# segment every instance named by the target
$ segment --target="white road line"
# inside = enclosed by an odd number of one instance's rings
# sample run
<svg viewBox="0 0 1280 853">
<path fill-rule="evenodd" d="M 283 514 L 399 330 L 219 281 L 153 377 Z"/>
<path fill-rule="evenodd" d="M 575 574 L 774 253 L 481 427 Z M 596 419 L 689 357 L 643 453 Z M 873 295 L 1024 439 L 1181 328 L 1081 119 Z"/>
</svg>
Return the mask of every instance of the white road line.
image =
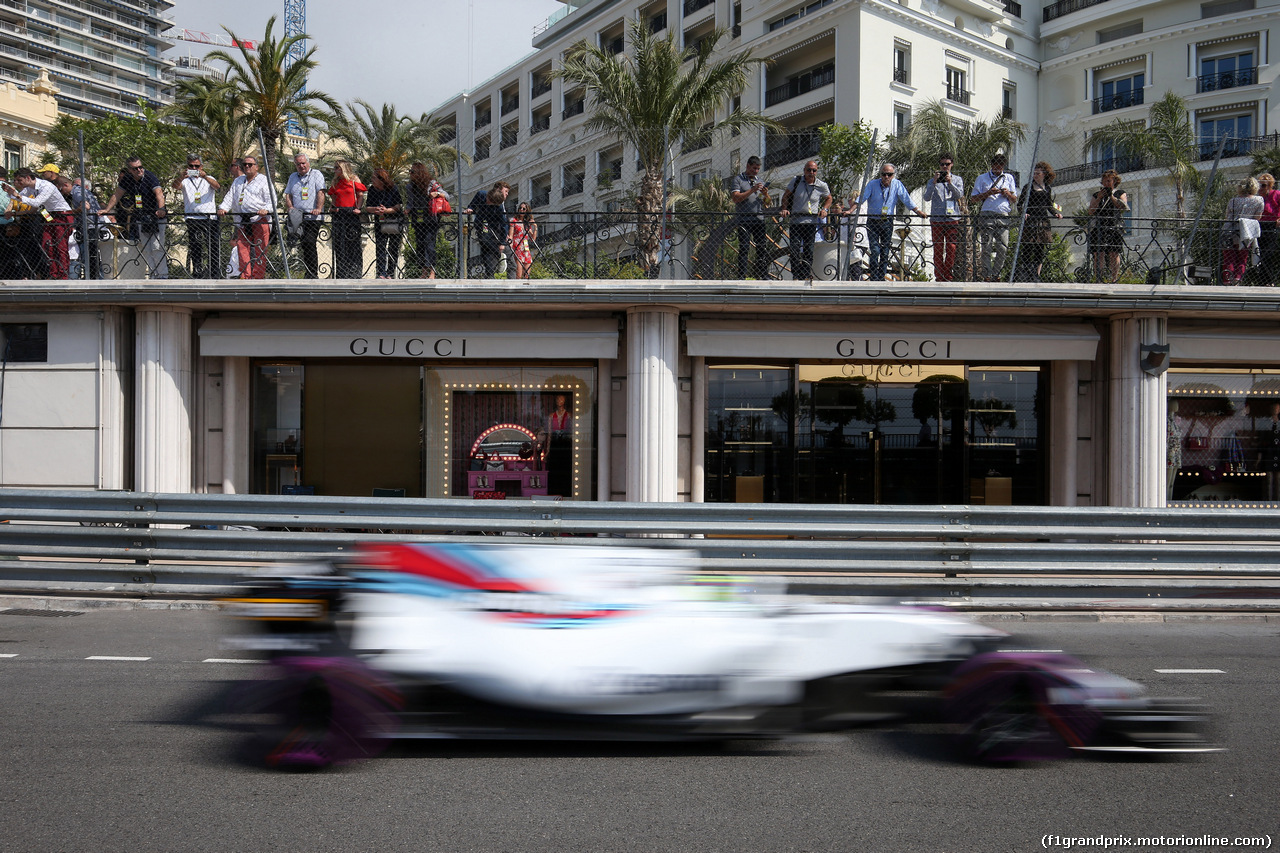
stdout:
<svg viewBox="0 0 1280 853">
<path fill-rule="evenodd" d="M 15 653 L 6 653 L 4 654 L 0 654 L 0 658 L 15 658 L 19 655 Z"/>
<path fill-rule="evenodd" d="M 1059 654 L 1063 653 L 1063 649 L 1000 649 L 999 653 L 1033 654 Z"/>
<path fill-rule="evenodd" d="M 229 664 L 251 664 L 258 663 L 261 661 L 254 659 L 231 659 L 212 658 L 201 661 L 204 663 Z"/>
<path fill-rule="evenodd" d="M 1185 668 L 1181 669 L 1155 669 L 1154 672 L 1165 674 L 1225 674 L 1225 671 L 1220 669 L 1204 669 Z"/>
<path fill-rule="evenodd" d="M 84 659 L 86 660 L 109 661 L 150 661 L 150 657 L 109 656 L 89 656 Z"/>
</svg>

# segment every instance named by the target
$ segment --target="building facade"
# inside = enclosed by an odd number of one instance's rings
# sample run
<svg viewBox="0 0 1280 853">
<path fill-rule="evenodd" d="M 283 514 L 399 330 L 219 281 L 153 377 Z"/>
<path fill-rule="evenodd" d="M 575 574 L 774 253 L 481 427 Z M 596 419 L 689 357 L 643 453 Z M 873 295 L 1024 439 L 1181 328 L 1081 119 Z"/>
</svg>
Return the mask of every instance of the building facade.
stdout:
<svg viewBox="0 0 1280 853">
<path fill-rule="evenodd" d="M 79 118 L 92 118 L 110 114 L 129 116 L 137 113 L 140 99 L 154 109 L 173 102 L 173 63 L 161 54 L 173 45 L 161 35 L 174 23 L 168 12 L 174 5 L 173 0 L 105 0 L 98 2 L 71 0 L 24 0 L 0 3 L 0 79 L 23 87 L 36 79 L 41 69 L 47 69 L 60 90 L 61 111 Z"/>
</svg>

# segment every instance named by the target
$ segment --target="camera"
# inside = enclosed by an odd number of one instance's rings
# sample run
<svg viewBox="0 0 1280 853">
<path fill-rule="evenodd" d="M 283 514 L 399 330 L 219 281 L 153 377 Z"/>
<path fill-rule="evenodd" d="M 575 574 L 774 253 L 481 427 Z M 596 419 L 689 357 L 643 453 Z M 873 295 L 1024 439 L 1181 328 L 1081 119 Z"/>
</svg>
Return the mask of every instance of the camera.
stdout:
<svg viewBox="0 0 1280 853">
<path fill-rule="evenodd" d="M 197 178 L 199 175 L 199 169 L 190 169 L 190 168 L 186 170 L 187 177 L 192 178 Z"/>
</svg>

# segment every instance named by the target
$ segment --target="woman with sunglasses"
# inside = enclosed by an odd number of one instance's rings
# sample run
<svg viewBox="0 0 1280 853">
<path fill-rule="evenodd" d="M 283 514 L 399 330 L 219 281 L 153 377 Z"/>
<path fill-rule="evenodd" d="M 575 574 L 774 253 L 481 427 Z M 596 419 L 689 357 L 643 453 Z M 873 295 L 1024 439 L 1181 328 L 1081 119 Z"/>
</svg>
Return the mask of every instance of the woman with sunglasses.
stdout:
<svg viewBox="0 0 1280 853">
<path fill-rule="evenodd" d="M 358 179 L 350 163 L 340 159 L 335 165 L 335 176 L 330 185 L 328 197 L 336 208 L 333 215 L 333 245 L 335 276 L 340 279 L 361 279 L 363 272 L 363 254 L 361 246 L 361 226 L 358 210 L 364 206 L 364 198 L 367 188 Z"/>
<path fill-rule="evenodd" d="M 512 248 L 512 253 L 516 263 L 516 279 L 528 279 L 532 260 L 531 247 L 537 240 L 538 227 L 532 217 L 530 203 L 522 202 L 518 205 L 516 215 L 509 225 L 509 244 Z"/>
</svg>

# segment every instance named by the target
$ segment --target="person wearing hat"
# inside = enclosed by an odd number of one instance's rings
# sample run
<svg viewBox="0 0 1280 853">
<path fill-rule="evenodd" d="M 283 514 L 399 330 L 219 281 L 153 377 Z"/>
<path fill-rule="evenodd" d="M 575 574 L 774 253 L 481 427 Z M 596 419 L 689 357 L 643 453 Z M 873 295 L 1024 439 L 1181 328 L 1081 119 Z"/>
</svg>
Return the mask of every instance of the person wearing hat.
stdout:
<svg viewBox="0 0 1280 853">
<path fill-rule="evenodd" d="M 49 182 L 54 183 L 60 174 L 60 169 L 55 163 L 48 163 L 41 167 L 39 171 L 40 177 Z"/>
<path fill-rule="evenodd" d="M 182 194 L 192 278 L 213 279 L 222 277 L 222 256 L 215 193 L 220 187 L 219 182 L 204 171 L 200 155 L 192 154 L 187 157 L 187 165 L 184 174 L 173 182 L 173 188 Z"/>
<path fill-rule="evenodd" d="M 14 172 L 14 182 L 24 200 L 39 212 L 45 221 L 31 220 L 41 226 L 39 242 L 43 256 L 36 268 L 31 270 L 34 277 L 42 277 L 46 274 L 49 279 L 64 280 L 68 278 L 70 266 L 68 243 L 74 224 L 70 205 L 55 185 L 50 182 L 36 177 L 30 169 L 22 168 Z"/>
</svg>

